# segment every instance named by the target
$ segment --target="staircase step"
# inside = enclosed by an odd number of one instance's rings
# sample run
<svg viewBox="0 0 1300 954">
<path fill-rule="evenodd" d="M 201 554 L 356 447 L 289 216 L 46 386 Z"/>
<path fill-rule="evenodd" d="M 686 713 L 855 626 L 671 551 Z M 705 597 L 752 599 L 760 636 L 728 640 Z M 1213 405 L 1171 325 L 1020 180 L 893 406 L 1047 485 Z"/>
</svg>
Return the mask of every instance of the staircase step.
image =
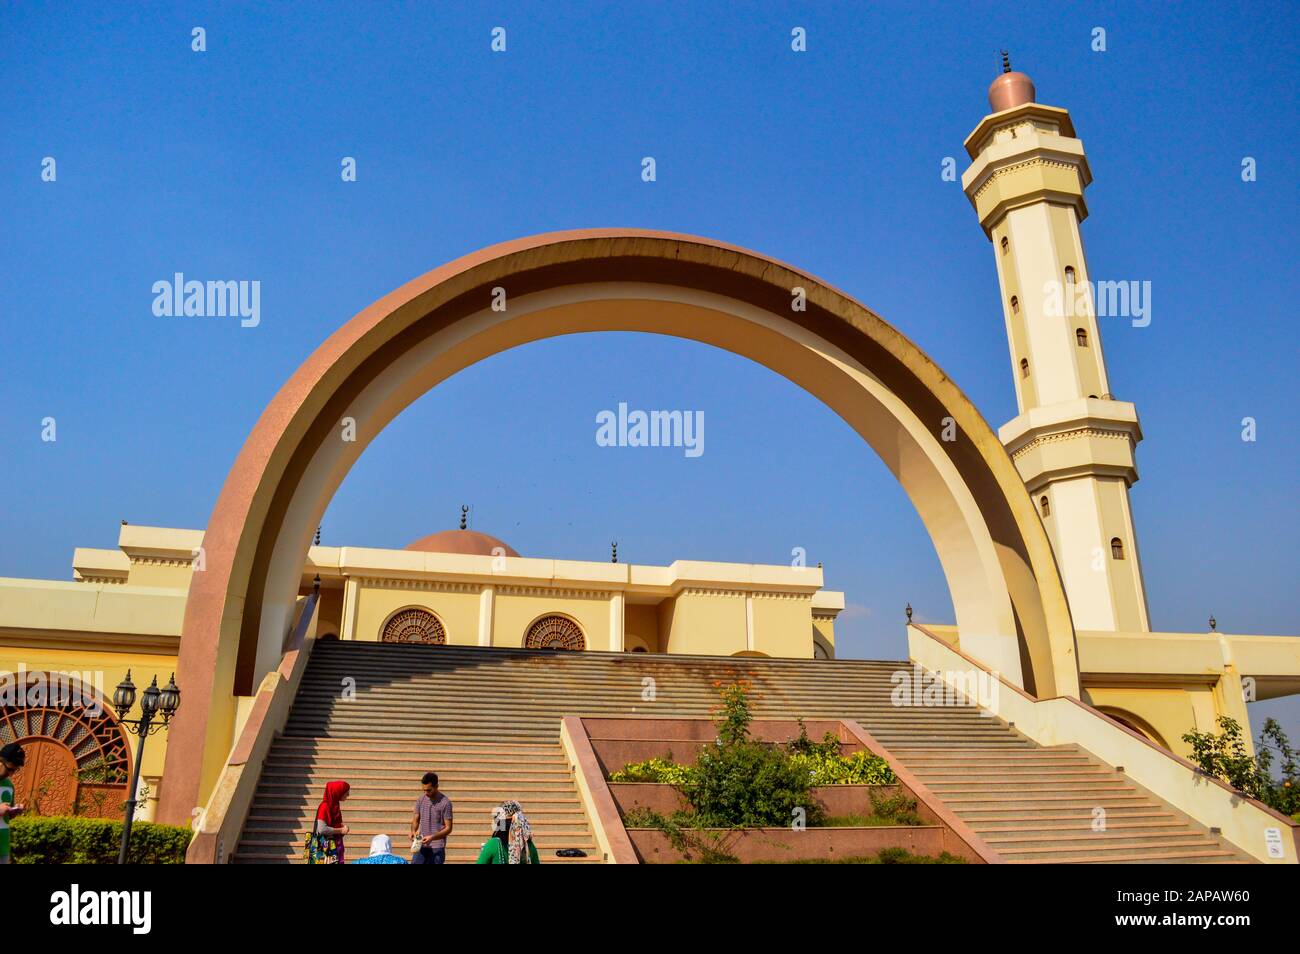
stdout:
<svg viewBox="0 0 1300 954">
<path fill-rule="evenodd" d="M 405 837 L 421 774 L 432 768 L 455 805 L 458 825 L 447 855 L 451 864 L 474 861 L 493 808 L 505 797 L 517 797 L 528 813 L 543 862 L 602 863 L 559 733 L 562 716 L 710 719 L 717 699 L 715 682 L 744 677 L 752 683 L 755 719 L 854 719 L 919 777 L 945 805 L 979 832 L 1010 862 L 1225 863 L 1246 861 L 1244 855 L 1075 745 L 1040 747 L 986 711 L 973 706 L 894 706 L 897 673 L 912 674 L 907 661 L 822 661 L 585 652 L 573 653 L 459 646 L 401 646 L 381 643 L 329 642 L 315 646 L 283 735 L 272 744 L 234 860 L 239 863 L 300 863 L 301 845 L 326 781 L 339 777 L 352 783 L 352 795 L 343 807 L 353 858 L 373 833 L 386 832 L 399 842 Z M 586 859 L 557 859 L 553 849 L 573 846 L 589 852 Z M 641 698 L 645 676 L 655 679 L 655 701 Z M 1091 830 L 1097 808 L 1105 809 L 1106 831 Z M 346 702 L 340 695 L 345 679 L 356 695 Z"/>
</svg>

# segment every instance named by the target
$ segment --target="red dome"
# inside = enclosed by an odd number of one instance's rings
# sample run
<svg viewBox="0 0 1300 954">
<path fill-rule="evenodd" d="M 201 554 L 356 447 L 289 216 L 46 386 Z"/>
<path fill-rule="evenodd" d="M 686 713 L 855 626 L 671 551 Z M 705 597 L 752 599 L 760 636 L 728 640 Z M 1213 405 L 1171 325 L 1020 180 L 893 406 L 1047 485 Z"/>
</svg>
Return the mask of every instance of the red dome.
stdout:
<svg viewBox="0 0 1300 954">
<path fill-rule="evenodd" d="M 497 538 L 490 535 L 467 529 L 458 529 L 439 532 L 416 540 L 403 548 L 408 551 L 494 556 L 502 554 L 506 556 L 519 557 L 519 553 L 510 546 Z"/>
</svg>

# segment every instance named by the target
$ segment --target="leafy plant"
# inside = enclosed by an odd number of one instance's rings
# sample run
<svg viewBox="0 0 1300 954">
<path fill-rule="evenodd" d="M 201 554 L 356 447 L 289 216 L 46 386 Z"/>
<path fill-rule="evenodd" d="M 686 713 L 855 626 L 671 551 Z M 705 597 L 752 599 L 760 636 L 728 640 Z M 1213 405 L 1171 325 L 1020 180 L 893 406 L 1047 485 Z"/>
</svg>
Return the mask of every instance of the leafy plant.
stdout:
<svg viewBox="0 0 1300 954">
<path fill-rule="evenodd" d="M 896 777 L 885 759 L 866 751 L 858 751 L 846 756 L 838 753 L 806 755 L 797 753 L 789 755 L 791 762 L 802 770 L 808 773 L 813 786 L 845 784 L 862 784 L 871 785 L 896 783 Z"/>
<path fill-rule="evenodd" d="M 695 772 L 692 767 L 678 764 L 669 759 L 653 758 L 637 763 L 630 763 L 610 775 L 610 782 L 641 782 L 662 783 L 678 786 L 686 785 Z"/>
<path fill-rule="evenodd" d="M 725 743 L 720 739 L 719 744 L 701 751 L 692 778 L 680 789 L 702 823 L 710 827 L 744 826 L 749 827 L 780 827 L 790 825 L 798 810 L 802 808 L 807 825 L 816 825 L 824 812 L 811 796 L 812 774 L 780 748 L 748 740 Z"/>
<path fill-rule="evenodd" d="M 1221 716 L 1216 720 L 1220 733 L 1189 731 L 1181 739 L 1192 747 L 1191 759 L 1206 774 L 1222 780 L 1243 794 L 1256 799 L 1284 814 L 1294 816 L 1300 812 L 1300 754 L 1293 749 L 1279 723 L 1275 719 L 1267 718 L 1258 741 L 1254 758 L 1247 753 L 1240 724 L 1230 717 Z M 1273 767 L 1276 758 L 1282 778 L 1274 778 Z"/>
<path fill-rule="evenodd" d="M 722 747 L 749 741 L 749 727 L 752 721 L 748 695 L 750 684 L 745 680 L 737 680 L 736 682 L 724 685 L 718 681 L 714 683 L 721 696 L 720 704 L 714 710 L 717 716 L 718 742 Z"/>
<path fill-rule="evenodd" d="M 675 812 L 667 816 L 653 810 L 644 808 L 634 808 L 623 817 L 625 826 L 631 828 L 646 828 L 661 831 L 667 838 L 671 846 L 687 861 L 709 864 L 737 864 L 739 859 L 728 850 L 741 830 L 735 827 L 722 830 L 714 830 L 702 823 L 698 815 L 690 812 Z"/>
<path fill-rule="evenodd" d="M 921 825 L 922 821 L 916 810 L 918 805 L 915 800 L 900 792 L 892 796 L 880 796 L 874 791 L 869 793 L 874 815 L 887 820 L 890 824 L 915 826 Z"/>
<path fill-rule="evenodd" d="M 11 821 L 11 850 L 13 861 L 19 864 L 114 864 L 117 860 L 122 834 L 121 820 L 95 819 L 70 816 L 24 816 Z M 129 863 L 182 864 L 193 832 L 189 827 L 137 822 L 132 825 Z"/>
</svg>

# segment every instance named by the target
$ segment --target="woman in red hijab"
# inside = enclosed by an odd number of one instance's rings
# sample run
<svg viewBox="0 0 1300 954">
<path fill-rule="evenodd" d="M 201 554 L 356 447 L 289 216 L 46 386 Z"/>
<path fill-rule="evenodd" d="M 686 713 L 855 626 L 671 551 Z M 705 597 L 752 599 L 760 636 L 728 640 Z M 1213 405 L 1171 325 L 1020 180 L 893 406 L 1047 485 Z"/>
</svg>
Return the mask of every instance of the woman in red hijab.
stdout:
<svg viewBox="0 0 1300 954">
<path fill-rule="evenodd" d="M 336 780 L 327 783 L 323 798 L 317 810 L 315 821 L 315 833 L 334 838 L 337 848 L 338 863 L 344 864 L 344 847 L 343 838 L 351 830 L 342 822 L 341 803 L 349 797 L 350 787 L 346 781 Z"/>
</svg>

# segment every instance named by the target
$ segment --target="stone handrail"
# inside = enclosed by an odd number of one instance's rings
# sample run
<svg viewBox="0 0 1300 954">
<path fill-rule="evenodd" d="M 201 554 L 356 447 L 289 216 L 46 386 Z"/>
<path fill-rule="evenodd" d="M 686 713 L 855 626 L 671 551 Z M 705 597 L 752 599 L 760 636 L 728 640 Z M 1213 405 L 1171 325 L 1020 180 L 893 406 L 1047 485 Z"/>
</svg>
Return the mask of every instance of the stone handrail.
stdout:
<svg viewBox="0 0 1300 954">
<path fill-rule="evenodd" d="M 561 722 L 561 737 L 566 754 L 575 773 L 575 780 L 597 842 L 609 864 L 638 864 L 639 860 L 624 826 L 618 809 L 611 794 L 581 718 L 567 715 Z"/>
<path fill-rule="evenodd" d="M 988 864 L 1001 864 L 1005 861 L 985 840 L 946 806 L 939 797 L 932 791 L 893 754 L 854 720 L 844 719 L 840 722 L 846 732 L 869 751 L 886 761 L 903 789 L 921 806 L 924 814 L 933 816 L 944 829 L 945 839 L 950 835 L 958 842 L 952 846 L 945 844 L 945 850 L 971 861 L 976 861 Z"/>
<path fill-rule="evenodd" d="M 219 776 L 207 804 L 196 821 L 196 833 L 186 852 L 186 864 L 226 863 L 239 839 L 271 744 L 284 728 L 315 640 L 319 592 L 315 591 L 300 601 L 297 619 L 287 636 L 280 666 L 263 679 L 242 730 Z"/>
<path fill-rule="evenodd" d="M 1260 862 L 1276 864 L 1300 864 L 1300 824 L 1206 773 L 1189 761 L 1169 751 L 1076 698 L 1064 696 L 1038 700 L 919 624 L 908 624 L 909 654 L 914 663 L 933 673 L 964 696 L 968 683 L 962 678 L 972 671 L 986 673 L 1004 690 L 978 702 L 1034 742 L 1047 746 L 1075 744 L 1112 766 L 1121 767 L 1125 775 L 1200 824 L 1218 830 L 1223 838 Z M 1282 858 L 1268 856 L 1270 828 L 1280 835 L 1272 843 L 1281 850 Z"/>
</svg>

